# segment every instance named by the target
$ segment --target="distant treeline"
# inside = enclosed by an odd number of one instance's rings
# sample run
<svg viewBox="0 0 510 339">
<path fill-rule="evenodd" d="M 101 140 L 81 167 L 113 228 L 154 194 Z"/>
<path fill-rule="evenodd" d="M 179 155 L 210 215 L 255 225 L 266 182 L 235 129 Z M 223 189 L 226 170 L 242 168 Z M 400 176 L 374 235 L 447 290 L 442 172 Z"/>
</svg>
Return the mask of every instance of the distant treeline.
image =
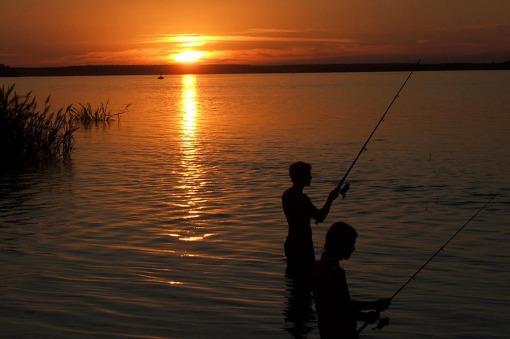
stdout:
<svg viewBox="0 0 510 339">
<path fill-rule="evenodd" d="M 240 64 L 208 65 L 93 65 L 58 67 L 11 67 L 0 64 L 0 76 L 8 77 L 25 76 L 79 76 L 102 75 L 138 75 L 183 74 L 189 73 L 200 74 L 258 73 L 303 73 L 326 72 L 378 72 L 409 71 L 413 69 L 417 71 L 475 70 L 510 70 L 510 60 L 502 63 L 456 63 L 422 64 L 418 65 L 411 63 L 352 64 L 309 64 L 287 65 L 244 65 Z"/>
</svg>

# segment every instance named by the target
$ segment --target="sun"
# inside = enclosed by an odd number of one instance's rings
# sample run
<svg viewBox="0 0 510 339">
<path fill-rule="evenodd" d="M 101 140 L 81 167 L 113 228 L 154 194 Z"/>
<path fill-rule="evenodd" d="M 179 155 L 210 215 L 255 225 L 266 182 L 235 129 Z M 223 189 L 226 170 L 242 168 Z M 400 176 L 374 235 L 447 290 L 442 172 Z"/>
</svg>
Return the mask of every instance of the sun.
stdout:
<svg viewBox="0 0 510 339">
<path fill-rule="evenodd" d="M 197 62 L 201 60 L 206 56 L 206 52 L 202 51 L 189 50 L 185 50 L 183 51 L 172 55 L 172 58 L 175 62 L 180 63 L 193 63 Z"/>
</svg>

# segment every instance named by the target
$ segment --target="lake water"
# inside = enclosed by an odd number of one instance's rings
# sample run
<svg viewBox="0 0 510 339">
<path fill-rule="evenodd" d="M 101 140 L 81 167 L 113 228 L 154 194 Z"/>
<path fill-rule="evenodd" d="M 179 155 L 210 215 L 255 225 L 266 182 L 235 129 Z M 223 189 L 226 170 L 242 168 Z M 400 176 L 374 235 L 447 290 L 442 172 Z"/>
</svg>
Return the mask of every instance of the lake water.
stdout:
<svg viewBox="0 0 510 339">
<path fill-rule="evenodd" d="M 109 100 L 114 111 L 130 103 L 129 112 L 108 126 L 82 128 L 76 132 L 76 149 L 69 163 L 0 174 L 0 338 L 121 337 L 154 338 L 208 337 L 219 338 L 292 337 L 292 333 L 307 332 L 307 338 L 319 338 L 314 314 L 297 309 L 287 280 L 282 245 L 288 229 L 280 205 L 281 194 L 289 185 L 287 166 L 298 159 L 313 164 L 313 182 L 305 191 L 319 207 L 345 171 L 405 77 L 406 73 L 340 73 L 336 74 L 210 75 L 167 76 L 163 81 L 151 76 L 22 78 L 0 79 L 1 84 L 16 82 L 18 93 L 32 90 L 41 99 L 51 93 L 54 108 L 77 102 L 99 103 Z M 326 231 L 332 221 L 345 220 L 359 230 L 357 249 L 350 261 L 344 263 L 353 297 L 364 299 L 389 296 L 495 192 L 500 196 L 447 247 L 395 300 L 386 314 L 392 323 L 381 332 L 365 329 L 364 338 L 509 338 L 510 330 L 510 71 L 474 72 L 425 72 L 415 74 L 350 175 L 351 189 L 346 200 L 337 199 L 325 223 L 313 226 L 315 249 L 319 256 Z"/>
</svg>

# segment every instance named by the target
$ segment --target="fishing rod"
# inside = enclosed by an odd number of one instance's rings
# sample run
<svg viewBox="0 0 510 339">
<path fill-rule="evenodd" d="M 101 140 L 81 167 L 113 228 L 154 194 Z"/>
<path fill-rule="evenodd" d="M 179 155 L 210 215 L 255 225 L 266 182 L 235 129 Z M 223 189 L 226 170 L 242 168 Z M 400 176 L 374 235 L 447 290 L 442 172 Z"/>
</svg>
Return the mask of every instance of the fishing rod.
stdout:
<svg viewBox="0 0 510 339">
<path fill-rule="evenodd" d="M 341 187 L 347 178 L 349 174 L 357 162 L 363 152 L 367 150 L 366 147 L 372 138 L 376 131 L 382 123 L 396 100 L 399 96 L 401 92 L 406 85 L 409 79 L 410 79 L 416 68 L 420 64 L 421 58 L 416 64 L 398 90 L 389 104 L 381 117 L 376 125 L 373 129 L 353 161 L 343 177 L 340 181 L 337 187 Z M 345 192 L 341 192 L 343 198 L 345 198 Z"/>
<path fill-rule="evenodd" d="M 468 224 L 472 221 L 491 203 L 492 203 L 497 195 L 495 194 L 468 219 L 439 249 L 412 275 L 389 299 L 392 300 L 412 281 L 413 281 L 418 274 L 448 245 Z M 385 317 L 380 319 L 378 325 L 374 328 L 380 329 L 389 324 L 389 318 Z M 370 322 L 365 322 L 358 330 L 359 335 L 363 330 Z"/>
</svg>

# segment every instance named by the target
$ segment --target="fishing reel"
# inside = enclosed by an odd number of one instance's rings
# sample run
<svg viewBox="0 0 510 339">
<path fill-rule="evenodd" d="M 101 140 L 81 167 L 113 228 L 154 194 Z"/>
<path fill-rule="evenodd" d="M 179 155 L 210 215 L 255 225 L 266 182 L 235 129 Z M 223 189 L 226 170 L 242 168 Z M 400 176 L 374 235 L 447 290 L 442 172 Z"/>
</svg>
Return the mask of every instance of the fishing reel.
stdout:
<svg viewBox="0 0 510 339">
<path fill-rule="evenodd" d="M 342 180 L 339 185 L 340 187 L 343 183 L 343 187 L 341 187 L 340 192 L 342 199 L 345 199 L 345 197 L 347 193 L 350 188 L 350 183 L 346 181 L 345 180 L 345 184 Z"/>
</svg>

